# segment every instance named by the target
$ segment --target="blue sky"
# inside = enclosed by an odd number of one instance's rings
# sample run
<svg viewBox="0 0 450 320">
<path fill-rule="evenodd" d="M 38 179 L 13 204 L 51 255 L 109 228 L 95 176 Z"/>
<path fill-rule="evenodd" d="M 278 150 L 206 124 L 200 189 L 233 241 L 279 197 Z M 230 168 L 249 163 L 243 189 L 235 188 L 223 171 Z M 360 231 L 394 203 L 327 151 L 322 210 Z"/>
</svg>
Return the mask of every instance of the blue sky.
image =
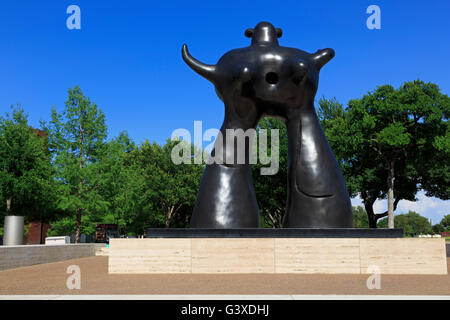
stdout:
<svg viewBox="0 0 450 320">
<path fill-rule="evenodd" d="M 180 51 L 183 43 L 187 43 L 193 56 L 206 63 L 213 64 L 228 50 L 249 45 L 249 40 L 242 35 L 247 27 L 254 27 L 259 21 L 269 21 L 284 31 L 280 44 L 314 52 L 318 49 L 328 47 L 335 48 L 336 57 L 322 69 L 317 97 L 336 97 L 342 104 L 386 83 L 397 86 L 406 81 L 420 79 L 437 83 L 445 94 L 450 93 L 450 29 L 448 25 L 450 14 L 450 1 L 409 1 L 216 1 L 84 1 L 80 0 L 62 1 L 18 1 L 2 1 L 0 12 L 0 114 L 8 111 L 10 105 L 20 103 L 28 113 L 31 124 L 38 127 L 40 119 L 48 121 L 52 105 L 62 111 L 68 88 L 77 85 L 105 112 L 110 138 L 125 130 L 139 143 L 146 139 L 163 143 L 177 127 L 193 130 L 193 120 L 203 120 L 203 129 L 218 128 L 223 121 L 223 105 L 215 95 L 212 85 L 192 72 L 182 61 Z M 423 206 L 415 210 L 438 222 L 439 218 L 450 209 L 447 201 L 432 207 L 422 198 Z M 373 3 L 381 8 L 381 30 L 369 30 L 366 26 L 366 8 Z M 66 26 L 66 9 L 73 3 L 81 8 L 81 30 L 69 30 Z"/>
</svg>

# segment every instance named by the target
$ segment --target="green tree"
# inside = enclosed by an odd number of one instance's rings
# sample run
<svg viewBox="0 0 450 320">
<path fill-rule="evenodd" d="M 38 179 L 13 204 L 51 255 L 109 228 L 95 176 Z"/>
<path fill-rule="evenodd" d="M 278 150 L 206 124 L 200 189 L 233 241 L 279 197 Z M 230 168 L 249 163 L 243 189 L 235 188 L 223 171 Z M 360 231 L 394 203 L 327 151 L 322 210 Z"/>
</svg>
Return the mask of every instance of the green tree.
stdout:
<svg viewBox="0 0 450 320">
<path fill-rule="evenodd" d="M 395 216 L 395 223 L 396 227 L 403 229 L 404 235 L 412 237 L 412 236 L 416 236 L 422 234 L 432 234 L 432 228 L 430 223 L 428 219 L 424 217 L 413 211 L 410 211 L 406 214 L 400 214 Z M 379 227 L 383 228 L 387 227 L 388 222 L 386 218 L 379 221 Z"/>
<path fill-rule="evenodd" d="M 369 227 L 369 223 L 367 214 L 363 207 L 359 206 L 354 206 L 352 207 L 353 215 L 353 224 L 354 228 L 367 228 Z"/>
<path fill-rule="evenodd" d="M 61 214 L 58 218 L 51 222 L 50 228 L 47 232 L 47 236 L 51 236 L 72 235 L 74 232 L 74 227 L 76 224 L 76 216 L 68 214 Z M 91 216 L 85 213 L 82 217 L 80 229 L 80 234 L 94 235 L 95 231 L 95 228 L 98 221 L 95 220 L 93 221 Z"/>
<path fill-rule="evenodd" d="M 444 216 L 440 223 L 440 225 L 442 225 L 445 230 L 446 231 L 450 231 L 450 214 L 448 214 Z"/>
<path fill-rule="evenodd" d="M 415 201 L 415 195 L 422 188 L 428 196 L 437 196 L 444 199 L 450 198 L 449 177 L 448 123 L 447 119 L 450 106 L 450 98 L 441 92 L 437 85 L 418 80 L 404 83 L 398 90 L 389 85 L 382 86 L 358 99 L 350 100 L 346 109 L 335 100 L 320 99 L 319 104 L 319 117 L 332 148 L 341 166 L 351 196 L 360 195 L 369 219 L 369 227 L 375 227 L 378 219 L 388 216 L 388 227 L 394 227 L 393 214 L 400 199 Z M 388 210 L 383 213 L 374 213 L 373 206 L 376 200 L 388 198 Z"/>
<path fill-rule="evenodd" d="M 442 232 L 446 231 L 444 227 L 443 228 L 442 224 L 436 224 L 432 226 L 432 230 L 434 234 L 438 234 Z"/>
<path fill-rule="evenodd" d="M 47 149 L 45 138 L 39 136 L 37 130 L 34 130 L 28 125 L 27 116 L 21 107 L 12 108 L 12 113 L 8 114 L 4 117 L 0 117 L 0 196 L 4 205 L 3 207 L 6 215 L 18 214 L 23 215 L 27 218 L 33 218 L 38 217 L 43 220 L 48 219 L 53 210 L 52 206 L 54 193 L 53 182 L 53 171 L 50 160 L 50 155 Z"/>
<path fill-rule="evenodd" d="M 120 230 L 124 229 L 125 231 L 142 234 L 142 226 L 137 226 L 136 222 L 140 220 L 142 212 L 142 198 L 145 182 L 142 168 L 136 163 L 134 154 L 138 151 L 138 148 L 126 132 L 121 132 L 119 136 L 106 144 L 105 151 L 101 158 L 99 187 L 102 191 L 102 196 L 108 204 L 107 214 L 102 217 L 102 222 L 118 224 Z"/>
<path fill-rule="evenodd" d="M 62 114 L 58 114 L 55 108 L 52 108 L 51 120 L 48 126 L 43 124 L 49 134 L 49 146 L 54 156 L 53 161 L 56 170 L 59 183 L 59 195 L 58 204 L 60 209 L 75 216 L 75 242 L 79 243 L 83 212 L 92 215 L 107 211 L 107 202 L 103 199 L 101 186 L 101 165 L 99 161 L 104 150 L 104 141 L 106 137 L 106 129 L 104 113 L 95 104 L 90 102 L 89 98 L 85 97 L 79 87 L 75 87 L 68 90 L 68 99 L 65 104 L 65 108 Z"/>
<path fill-rule="evenodd" d="M 144 187 L 143 201 L 145 205 L 142 210 L 147 213 L 145 223 L 155 227 L 185 227 L 189 225 L 190 218 L 195 204 L 202 174 L 204 170 L 204 165 L 196 164 L 174 164 L 171 157 L 173 147 L 181 143 L 188 143 L 169 139 L 164 146 L 146 141 L 141 146 L 137 158 L 137 162 L 141 167 L 143 171 Z M 191 154 L 194 154 L 194 146 L 188 146 L 188 151 L 191 147 Z"/>
<path fill-rule="evenodd" d="M 433 225 L 432 228 L 433 233 L 438 234 L 442 232 L 445 232 L 450 231 L 450 215 L 446 215 L 441 219 L 440 223 Z"/>
<path fill-rule="evenodd" d="M 267 145 L 269 155 L 271 151 L 271 130 L 275 129 L 279 130 L 279 171 L 274 175 L 261 175 L 260 168 L 266 166 L 259 163 L 252 165 L 252 172 L 255 191 L 260 211 L 262 227 L 278 228 L 282 227 L 282 221 L 286 210 L 287 192 L 287 172 L 288 168 L 287 161 L 288 156 L 287 131 L 285 124 L 281 120 L 274 118 L 264 118 L 259 123 L 257 129 L 257 141 L 259 141 L 261 129 L 267 130 Z"/>
</svg>

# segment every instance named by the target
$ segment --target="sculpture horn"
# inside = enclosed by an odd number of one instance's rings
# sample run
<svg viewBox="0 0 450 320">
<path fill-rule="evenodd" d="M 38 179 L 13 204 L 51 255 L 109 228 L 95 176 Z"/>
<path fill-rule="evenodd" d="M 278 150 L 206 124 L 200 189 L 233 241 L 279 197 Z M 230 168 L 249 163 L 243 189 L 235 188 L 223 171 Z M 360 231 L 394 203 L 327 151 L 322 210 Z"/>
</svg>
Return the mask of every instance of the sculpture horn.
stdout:
<svg viewBox="0 0 450 320">
<path fill-rule="evenodd" d="M 319 70 L 328 62 L 335 56 L 335 52 L 333 49 L 329 48 L 325 49 L 319 50 L 317 52 L 313 54 L 313 60 Z"/>
<path fill-rule="evenodd" d="M 197 73 L 210 81 L 214 82 L 216 67 L 215 65 L 208 65 L 201 62 L 192 57 L 189 52 L 186 44 L 185 43 L 182 47 L 182 55 L 183 59 L 187 64 L 190 68 L 191 68 Z"/>
</svg>

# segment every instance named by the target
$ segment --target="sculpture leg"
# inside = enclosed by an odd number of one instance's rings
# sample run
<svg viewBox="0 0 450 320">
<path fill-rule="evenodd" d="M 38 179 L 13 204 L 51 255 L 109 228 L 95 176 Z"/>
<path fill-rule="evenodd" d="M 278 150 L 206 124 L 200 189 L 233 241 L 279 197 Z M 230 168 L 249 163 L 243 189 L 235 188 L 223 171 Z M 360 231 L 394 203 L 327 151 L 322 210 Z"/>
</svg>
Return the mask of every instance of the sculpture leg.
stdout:
<svg viewBox="0 0 450 320">
<path fill-rule="evenodd" d="M 289 160 L 288 197 L 287 210 L 284 221 L 284 227 L 297 228 L 351 228 L 353 224 L 352 217 L 352 209 L 349 197 L 341 171 L 321 127 L 312 104 L 310 106 L 296 110 L 288 119 L 287 123 L 289 147 Z"/>
<path fill-rule="evenodd" d="M 259 227 L 259 211 L 253 186 L 251 168 L 247 156 L 243 164 L 226 164 L 228 163 L 220 164 L 214 163 L 206 166 L 201 182 L 200 188 L 191 221 L 191 228 L 255 228 Z M 246 155 L 249 155 L 249 143 L 245 143 L 245 150 L 238 150 L 236 140 L 232 139 L 236 142 L 232 145 L 226 143 L 225 133 L 227 128 L 231 129 L 236 128 L 236 124 L 226 121 L 222 127 L 221 131 L 223 134 L 223 159 L 227 159 L 231 151 L 237 156 L 237 151 L 244 151 Z M 212 153 L 217 157 L 218 149 L 218 141 L 216 138 L 215 148 Z"/>
<path fill-rule="evenodd" d="M 199 192 L 196 204 L 191 221 L 191 228 L 255 228 L 259 227 L 259 211 L 252 183 L 251 170 L 250 166 L 231 167 L 217 164 L 207 165 L 203 175 Z"/>
</svg>

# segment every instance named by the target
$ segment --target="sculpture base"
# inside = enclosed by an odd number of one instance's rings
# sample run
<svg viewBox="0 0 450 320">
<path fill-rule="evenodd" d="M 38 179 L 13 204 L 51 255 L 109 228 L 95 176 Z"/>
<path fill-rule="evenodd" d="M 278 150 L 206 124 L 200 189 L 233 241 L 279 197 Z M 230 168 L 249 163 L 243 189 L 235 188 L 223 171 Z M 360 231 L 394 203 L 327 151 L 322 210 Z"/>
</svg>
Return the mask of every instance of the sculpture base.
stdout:
<svg viewBox="0 0 450 320">
<path fill-rule="evenodd" d="M 403 238 L 403 229 L 379 229 L 339 228 L 255 228 L 227 229 L 177 228 L 148 228 L 146 231 L 146 238 Z"/>
<path fill-rule="evenodd" d="M 316 273 L 331 274 L 361 274 L 379 272 L 383 274 L 447 274 L 447 264 L 444 239 L 432 238 L 291 238 L 288 237 L 270 238 L 245 237 L 241 238 L 217 238 L 183 238 L 164 238 L 136 239 L 110 239 L 108 271 L 112 274 L 146 274 L 169 273 L 173 274 L 184 273 L 215 273 L 219 274 L 234 273 L 250 274 L 259 273 L 295 274 L 299 273 L 308 274 Z"/>
</svg>

